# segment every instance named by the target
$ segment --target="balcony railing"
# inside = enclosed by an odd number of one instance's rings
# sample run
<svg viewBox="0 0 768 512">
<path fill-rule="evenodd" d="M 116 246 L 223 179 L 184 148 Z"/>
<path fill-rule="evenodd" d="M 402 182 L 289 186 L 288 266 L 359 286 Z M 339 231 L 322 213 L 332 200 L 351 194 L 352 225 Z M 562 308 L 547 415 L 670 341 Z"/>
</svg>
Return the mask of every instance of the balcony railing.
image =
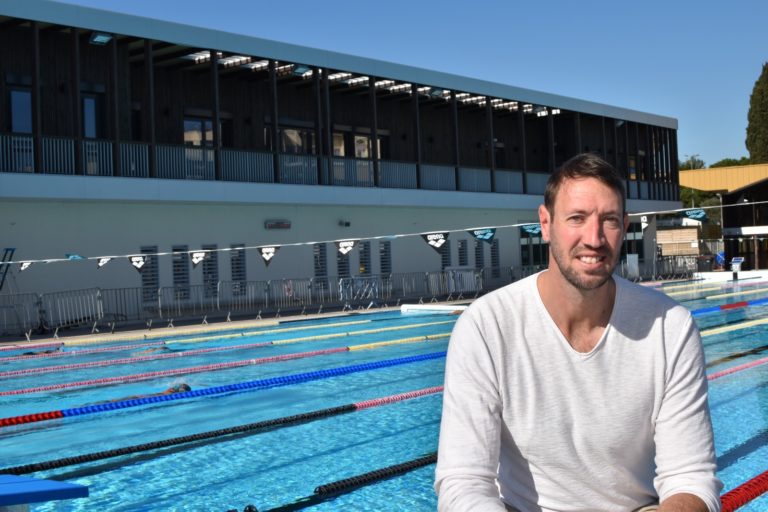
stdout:
<svg viewBox="0 0 768 512">
<path fill-rule="evenodd" d="M 378 165 L 378 185 L 383 188 L 416 189 L 418 172 L 422 189 L 450 191 L 492 192 L 491 169 L 461 166 L 457 175 L 455 166 L 379 160 Z M 41 156 L 41 174 L 76 174 L 106 176 L 115 175 L 113 152 L 116 146 L 113 141 L 89 139 L 82 141 L 82 170 L 76 170 L 75 140 L 61 137 L 43 137 L 40 142 Z M 156 178 L 198 180 L 216 180 L 214 148 L 206 147 L 161 144 L 156 146 Z M 221 181 L 271 183 L 275 182 L 274 154 L 270 152 L 224 148 L 221 152 Z M 376 182 L 374 161 L 367 159 L 321 157 L 321 178 L 323 184 L 338 186 L 373 187 Z M 31 135 L 0 134 L 0 172 L 29 173 L 35 172 L 34 139 Z M 498 169 L 494 171 L 495 193 L 543 195 L 549 173 L 503 169 Z M 277 154 L 279 183 L 314 185 L 318 184 L 318 156 L 307 154 Z M 139 142 L 120 142 L 118 148 L 121 177 L 150 178 L 151 145 Z M 670 200 L 676 196 L 675 184 L 628 180 L 626 185 L 630 199 L 649 199 L 653 197 Z"/>
</svg>

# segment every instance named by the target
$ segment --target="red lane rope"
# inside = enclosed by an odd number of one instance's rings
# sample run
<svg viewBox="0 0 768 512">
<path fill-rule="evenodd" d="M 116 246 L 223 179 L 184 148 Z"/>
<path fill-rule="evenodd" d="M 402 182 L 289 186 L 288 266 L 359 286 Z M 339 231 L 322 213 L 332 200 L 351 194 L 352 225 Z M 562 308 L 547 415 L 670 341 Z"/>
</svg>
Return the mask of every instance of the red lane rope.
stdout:
<svg viewBox="0 0 768 512">
<path fill-rule="evenodd" d="M 94 379 L 74 382 L 56 384 L 15 390 L 1 391 L 0 396 L 5 396 L 23 394 L 45 391 L 58 390 L 81 387 L 111 385 L 109 384 L 133 382 L 161 377 L 204 372 L 254 365 L 291 360 L 348 351 L 348 346 L 329 349 L 275 356 L 223 363 L 219 363 L 193 367 L 151 372 L 141 374 Z"/>
<path fill-rule="evenodd" d="M 427 388 L 408 392 L 390 396 L 358 402 L 353 404 L 356 409 L 358 410 L 385 405 L 391 403 L 436 393 L 443 391 L 443 386 L 434 386 L 436 387 Z"/>
<path fill-rule="evenodd" d="M 215 352 L 256 348 L 272 345 L 272 342 L 262 342 L 258 343 L 242 345 L 197 349 L 171 353 L 116 359 L 101 361 L 95 361 L 25 369 L 0 372 L 0 378 L 14 377 L 16 376 L 37 374 L 50 373 L 79 369 L 100 367 L 156 360 L 176 358 Z"/>
<path fill-rule="evenodd" d="M 28 355 L 9 356 L 0 358 L 0 363 L 22 360 L 30 360 L 42 358 L 51 358 L 69 356 L 75 356 L 114 351 L 129 350 L 141 348 L 145 348 L 165 345 L 165 342 L 161 341 L 159 342 L 151 342 L 138 344 L 115 346 L 67 351 L 59 351 L 51 353 Z"/>
<path fill-rule="evenodd" d="M 723 370 L 713 373 L 707 376 L 707 380 L 714 380 L 724 376 L 728 375 L 758 366 L 768 363 L 768 357 L 739 365 Z"/>
<path fill-rule="evenodd" d="M 759 475 L 742 484 L 721 496 L 722 512 L 731 512 L 752 501 L 768 491 L 768 470 Z"/>
<path fill-rule="evenodd" d="M 0 351 L 28 350 L 31 349 L 43 348 L 60 347 L 64 345 L 62 342 L 50 342 L 48 343 L 16 345 L 18 344 L 10 345 L 6 345 L 0 346 Z"/>
</svg>

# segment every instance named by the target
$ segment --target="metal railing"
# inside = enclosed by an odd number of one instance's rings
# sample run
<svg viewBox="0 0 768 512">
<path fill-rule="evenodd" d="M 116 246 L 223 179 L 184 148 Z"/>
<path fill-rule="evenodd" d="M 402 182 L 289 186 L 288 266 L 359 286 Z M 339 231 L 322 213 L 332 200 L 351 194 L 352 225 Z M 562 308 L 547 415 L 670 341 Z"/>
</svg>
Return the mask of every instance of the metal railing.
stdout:
<svg viewBox="0 0 768 512">
<path fill-rule="evenodd" d="M 459 190 L 465 191 L 482 192 L 491 192 L 491 176 L 490 169 L 486 169 L 462 167 L 459 170 Z"/>
<path fill-rule="evenodd" d="M 352 308 L 366 308 L 398 304 L 405 300 L 424 302 L 475 297 L 479 294 L 512 281 L 514 276 L 510 269 L 494 269 L 499 277 L 488 280 L 486 269 L 457 269 L 438 272 L 419 272 L 374 276 L 358 276 L 340 279 L 324 278 L 281 279 L 265 281 L 222 281 L 210 284 L 180 287 L 160 287 L 148 298 L 143 287 L 103 289 L 96 288 L 39 294 L 0 295 L 0 335 L 24 335 L 36 330 L 58 333 L 58 329 L 85 326 L 93 330 L 105 325 L 113 329 L 118 325 L 145 323 L 150 327 L 153 320 L 168 321 L 222 318 L 316 312 Z"/>
<path fill-rule="evenodd" d="M 694 273 L 698 271 L 698 256 L 669 256 L 647 261 L 639 262 L 637 267 L 629 266 L 626 261 L 622 261 L 615 272 L 622 277 L 634 281 L 658 280 L 690 278 Z"/>
<path fill-rule="evenodd" d="M 406 162 L 384 161 L 379 161 L 380 175 L 379 186 L 387 188 L 398 188 L 417 189 L 416 170 L 416 164 Z"/>
<path fill-rule="evenodd" d="M 373 161 L 365 159 L 345 158 L 334 157 L 332 160 L 332 171 L 329 177 L 329 184 L 334 185 L 362 187 L 374 187 Z"/>
<path fill-rule="evenodd" d="M 42 172 L 52 174 L 75 174 L 74 140 L 60 137 L 44 137 L 42 140 Z"/>
<path fill-rule="evenodd" d="M 271 183 L 274 182 L 274 173 L 273 154 L 264 152 L 228 149 L 223 149 L 221 153 L 222 161 L 222 177 L 225 181 Z"/>
<path fill-rule="evenodd" d="M 33 138 L 30 136 L 0 134 L 0 170 L 7 172 L 34 172 L 34 167 Z"/>
<path fill-rule="evenodd" d="M 112 155 L 113 145 L 110 141 L 96 140 L 86 140 L 82 142 L 83 156 L 84 174 L 89 175 L 94 175 L 109 176 L 113 174 L 113 160 Z"/>
<path fill-rule="evenodd" d="M 149 176 L 149 145 L 144 143 L 120 143 L 121 172 L 123 177 L 138 177 L 145 178 Z"/>
<path fill-rule="evenodd" d="M 421 164 L 421 184 L 423 189 L 442 190 L 457 190 L 456 186 L 455 167 L 451 166 L 446 166 Z"/>
<path fill-rule="evenodd" d="M 278 154 L 280 169 L 280 183 L 316 185 L 318 183 L 317 166 L 317 157 L 314 155 L 292 154 Z"/>
<path fill-rule="evenodd" d="M 158 178 L 173 179 L 208 180 L 214 180 L 214 149 L 192 146 L 157 145 L 157 172 Z"/>
</svg>

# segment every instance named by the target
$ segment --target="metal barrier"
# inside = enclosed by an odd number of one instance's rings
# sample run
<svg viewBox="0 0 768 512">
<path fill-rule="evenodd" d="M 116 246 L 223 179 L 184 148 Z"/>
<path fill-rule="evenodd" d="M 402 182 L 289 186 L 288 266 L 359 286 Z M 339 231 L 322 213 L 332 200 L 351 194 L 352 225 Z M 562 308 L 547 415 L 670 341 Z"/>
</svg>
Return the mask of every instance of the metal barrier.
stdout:
<svg viewBox="0 0 768 512">
<path fill-rule="evenodd" d="M 95 288 L 42 294 L 0 295 L 0 335 L 24 334 L 38 328 L 54 330 L 66 327 L 88 326 L 95 331 L 98 325 L 105 324 L 114 330 L 116 325 L 144 322 L 150 328 L 153 320 L 167 321 L 201 319 L 218 316 L 229 319 L 234 314 L 242 316 L 250 315 L 296 313 L 314 313 L 329 309 L 345 309 L 353 307 L 394 305 L 390 301 L 454 299 L 470 298 L 492 288 L 489 283 L 500 286 L 511 281 L 514 276 L 511 270 L 497 269 L 499 277 L 492 280 L 485 278 L 491 271 L 471 269 L 456 269 L 440 272 L 422 272 L 343 278 L 282 279 L 266 281 L 221 281 L 216 283 L 181 287 L 162 287 L 149 297 L 143 287 L 108 289 Z"/>
<path fill-rule="evenodd" d="M 149 176 L 149 145 L 145 143 L 120 143 L 121 175 L 125 177 L 141 177 L 145 178 Z"/>
<path fill-rule="evenodd" d="M 313 155 L 295 154 L 278 154 L 280 169 L 280 182 L 288 184 L 303 184 L 316 185 L 318 182 L 317 157 Z"/>
<path fill-rule="evenodd" d="M 111 142 L 102 140 L 85 140 L 82 144 L 83 156 L 84 174 L 89 175 L 94 175 L 109 176 L 113 175 L 113 145 Z"/>
<path fill-rule="evenodd" d="M 254 151 L 227 149 L 221 151 L 223 179 L 227 181 L 270 183 L 274 182 L 273 154 L 269 153 Z"/>
<path fill-rule="evenodd" d="M 12 135 L 0 134 L 0 171 L 7 172 L 34 172 L 34 166 L 33 139 L 31 136 L 19 135 Z"/>
<path fill-rule="evenodd" d="M 379 160 L 380 174 L 380 179 L 379 186 L 387 188 L 398 188 L 417 189 L 416 168 L 416 164 L 407 162 L 387 161 Z"/>
<path fill-rule="evenodd" d="M 75 174 L 74 140 L 60 137 L 44 137 L 42 140 L 42 172 L 50 174 Z"/>
<path fill-rule="evenodd" d="M 97 288 L 49 293 L 40 295 L 41 313 L 41 318 L 45 318 L 45 328 L 56 329 L 64 327 L 74 327 L 84 325 L 96 325 L 103 317 L 103 312 L 101 298 L 101 290 Z"/>
<path fill-rule="evenodd" d="M 17 294 L 15 295 L 0 295 L 0 335 L 22 335 L 38 328 L 40 323 L 39 308 L 40 297 L 36 294 Z"/>
</svg>

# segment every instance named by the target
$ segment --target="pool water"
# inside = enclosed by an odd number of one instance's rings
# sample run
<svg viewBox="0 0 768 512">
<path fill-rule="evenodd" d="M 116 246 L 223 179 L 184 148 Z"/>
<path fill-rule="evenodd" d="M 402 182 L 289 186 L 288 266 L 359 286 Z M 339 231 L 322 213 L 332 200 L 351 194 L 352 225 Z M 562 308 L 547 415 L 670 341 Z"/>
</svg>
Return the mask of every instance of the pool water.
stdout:
<svg viewBox="0 0 768 512">
<path fill-rule="evenodd" d="M 244 389 L 2 428 L 0 434 L 1 465 L 6 468 L 184 436 L 333 407 L 442 385 L 447 336 L 425 341 L 413 338 L 450 333 L 456 315 L 410 315 L 388 312 L 282 324 L 214 338 L 204 335 L 167 339 L 169 351 L 144 353 L 142 348 L 65 357 L 49 357 L 3 362 L 10 352 L 0 352 L 0 418 L 72 408 L 160 391 L 183 381 L 195 390 L 428 354 L 436 356 L 381 368 L 365 368 L 357 372 L 258 389 Z M 442 394 L 433 394 L 248 435 L 228 436 L 33 473 L 34 477 L 63 479 L 90 486 L 90 498 L 34 505 L 31 510 L 241 510 L 250 503 L 263 512 L 312 495 L 317 486 L 422 457 L 436 451 Z M 768 469 L 768 368 L 765 364 L 710 381 L 710 403 L 715 431 L 719 473 L 727 491 Z M 434 464 L 404 474 L 366 485 L 326 501 L 316 502 L 304 510 L 378 510 L 431 511 L 437 507 L 433 490 Z M 758 348 L 768 344 L 768 324 L 722 332 L 707 330 L 768 317 L 768 305 L 697 315 L 708 361 L 721 361 L 708 369 L 708 374 L 768 356 Z M 168 376 L 106 386 L 91 386 L 2 396 L 3 392 L 117 376 L 129 377 L 147 373 L 403 339 L 409 342 L 212 371 Z M 711 291 L 713 284 L 677 283 L 674 297 L 693 311 L 717 305 L 768 297 L 768 282 L 746 287 L 722 286 L 722 292 Z M 278 344 L 123 364 L 2 378 L 2 372 L 68 364 L 270 342 Z M 754 512 L 768 510 L 768 497 L 764 496 L 739 510 Z M 130 344 L 124 342 L 64 348 L 69 351 Z M 705 299 L 716 293 L 733 293 L 749 290 L 749 295 Z M 727 357 L 752 351 L 733 360 Z"/>
</svg>

